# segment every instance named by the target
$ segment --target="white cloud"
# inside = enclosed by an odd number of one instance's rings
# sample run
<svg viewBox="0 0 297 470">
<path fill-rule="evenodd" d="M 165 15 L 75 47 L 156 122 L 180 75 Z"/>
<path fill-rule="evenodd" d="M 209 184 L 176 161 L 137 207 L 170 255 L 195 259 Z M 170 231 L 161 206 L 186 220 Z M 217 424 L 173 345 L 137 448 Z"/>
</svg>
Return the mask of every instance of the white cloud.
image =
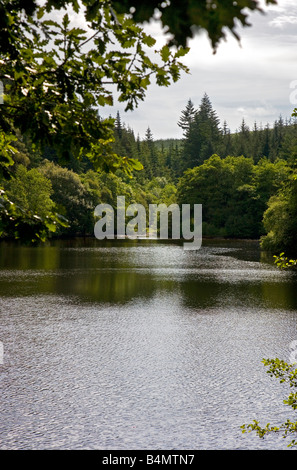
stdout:
<svg viewBox="0 0 297 470">
<path fill-rule="evenodd" d="M 292 25 L 297 24 L 297 16 L 291 15 L 290 16 L 286 15 L 281 15 L 275 18 L 271 21 L 269 23 L 270 26 L 274 26 L 278 28 L 285 28 L 287 24 Z"/>
<path fill-rule="evenodd" d="M 285 118 L 290 116 L 294 107 L 290 101 L 290 83 L 297 78 L 296 64 L 297 16 L 297 3 L 292 0 L 278 0 L 278 5 L 262 6 L 267 14 L 254 13 L 250 15 L 251 28 L 237 27 L 242 40 L 240 45 L 229 33 L 227 41 L 221 43 L 215 56 L 205 34 L 200 34 L 190 42 L 191 51 L 182 61 L 190 67 L 191 75 L 182 74 L 180 81 L 166 88 L 153 85 L 149 88 L 145 101 L 140 103 L 136 111 L 125 113 L 123 104 L 116 103 L 114 107 L 102 110 L 105 115 L 113 114 L 113 117 L 119 109 L 123 121 L 133 129 L 142 138 L 149 125 L 155 138 L 178 138 L 182 136 L 181 130 L 176 124 L 190 97 L 197 108 L 204 93 L 208 94 L 221 122 L 225 120 L 233 131 L 239 127 L 243 117 L 251 128 L 256 120 L 260 124 L 273 123 L 281 115 Z M 152 22 L 146 26 L 146 31 L 157 39 L 157 47 L 161 47 L 166 40 L 159 24 Z"/>
<path fill-rule="evenodd" d="M 257 118 L 257 120 L 263 118 L 269 118 L 277 113 L 277 109 L 269 104 L 265 106 L 245 107 L 241 107 L 237 108 L 236 113 L 237 111 L 238 116 L 242 116 L 246 121 L 247 117 L 250 121 L 251 118 Z"/>
</svg>

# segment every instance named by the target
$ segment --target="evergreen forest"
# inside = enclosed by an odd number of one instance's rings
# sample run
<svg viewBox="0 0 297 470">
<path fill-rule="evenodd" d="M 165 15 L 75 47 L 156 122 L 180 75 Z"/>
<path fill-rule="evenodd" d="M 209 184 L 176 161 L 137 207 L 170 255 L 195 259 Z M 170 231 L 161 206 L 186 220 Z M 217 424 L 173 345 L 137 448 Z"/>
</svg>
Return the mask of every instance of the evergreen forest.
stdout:
<svg viewBox="0 0 297 470">
<path fill-rule="evenodd" d="M 274 252 L 281 250 L 293 255 L 295 251 L 295 244 L 297 217 L 296 191 L 297 123 L 294 117 L 285 120 L 280 116 L 272 126 L 255 123 L 251 130 L 243 119 L 235 133 L 231 133 L 226 122 L 222 124 L 206 92 L 197 108 L 189 98 L 177 124 L 183 131 L 183 139 L 155 140 L 149 126 L 143 139 L 122 121 L 119 111 L 114 119 L 114 136 L 112 140 L 113 153 L 140 163 L 136 164 L 132 176 L 121 169 L 98 168 L 87 158 L 69 158 L 63 163 L 52 147 L 46 147 L 42 153 L 25 137 L 19 132 L 13 148 L 17 150 L 11 153 L 14 162 L 2 172 L 3 186 L 6 195 L 16 208 L 35 215 L 35 224 L 47 217 L 48 225 L 38 237 L 44 239 L 50 236 L 80 236 L 93 235 L 94 223 L 94 209 L 97 204 L 107 203 L 116 209 L 117 195 L 125 196 L 126 204 L 139 203 L 146 207 L 150 204 L 203 204 L 203 236 L 251 239 L 261 239 L 262 249 Z M 23 217 L 18 225 L 2 218 L 2 238 L 12 237 L 33 240 L 37 227 L 31 223 L 31 232 Z"/>
</svg>

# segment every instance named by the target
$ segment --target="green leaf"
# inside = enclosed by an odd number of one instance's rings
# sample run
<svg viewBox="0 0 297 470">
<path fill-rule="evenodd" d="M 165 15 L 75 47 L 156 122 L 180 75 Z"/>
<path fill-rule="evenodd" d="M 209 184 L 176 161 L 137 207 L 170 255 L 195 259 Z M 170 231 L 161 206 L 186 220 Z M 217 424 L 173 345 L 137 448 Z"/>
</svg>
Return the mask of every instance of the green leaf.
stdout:
<svg viewBox="0 0 297 470">
<path fill-rule="evenodd" d="M 170 50 L 168 46 L 166 45 L 164 45 L 161 50 L 160 53 L 161 56 L 163 61 L 166 62 L 167 62 L 170 56 Z"/>
<path fill-rule="evenodd" d="M 45 7 L 39 7 L 37 11 L 37 19 L 41 19 L 43 16 L 45 11 Z"/>
<path fill-rule="evenodd" d="M 142 79 L 140 84 L 141 86 L 142 87 L 146 89 L 149 84 L 150 84 L 150 80 L 149 76 L 147 76 Z"/>
<path fill-rule="evenodd" d="M 175 58 L 183 57 L 184 56 L 189 52 L 190 48 L 188 47 L 180 47 L 175 54 Z"/>
<path fill-rule="evenodd" d="M 44 20 L 42 24 L 48 26 L 54 26 L 59 29 L 60 29 L 60 25 L 56 22 L 52 20 Z"/>
<path fill-rule="evenodd" d="M 156 40 L 152 37 L 149 35 L 147 35 L 143 33 L 142 38 L 142 40 L 143 44 L 148 45 L 146 46 L 151 47 L 155 45 L 156 44 Z"/>
<path fill-rule="evenodd" d="M 130 162 L 131 168 L 133 168 L 135 170 L 139 171 L 143 169 L 143 165 L 142 164 L 139 160 L 133 159 L 129 159 L 129 164 Z"/>
<path fill-rule="evenodd" d="M 66 13 L 63 17 L 62 24 L 65 30 L 66 28 L 67 30 L 67 28 L 69 25 L 70 24 L 69 15 Z"/>
</svg>

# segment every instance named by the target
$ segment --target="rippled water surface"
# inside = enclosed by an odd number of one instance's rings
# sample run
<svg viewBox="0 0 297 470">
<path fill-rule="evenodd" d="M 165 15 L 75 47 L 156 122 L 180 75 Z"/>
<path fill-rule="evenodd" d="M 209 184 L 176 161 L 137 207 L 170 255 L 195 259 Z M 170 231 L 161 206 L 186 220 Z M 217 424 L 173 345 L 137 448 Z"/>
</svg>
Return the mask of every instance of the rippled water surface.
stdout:
<svg viewBox="0 0 297 470">
<path fill-rule="evenodd" d="M 272 263 L 262 259 L 256 242 L 205 242 L 199 251 L 185 251 L 181 245 L 148 240 L 105 243 L 92 240 L 54 242 L 42 247 L 19 247 L 5 243 L 0 244 L 0 339 L 4 347 L 3 363 L 0 367 L 0 449 L 284 449 L 288 443 L 278 436 L 260 439 L 252 434 L 241 434 L 240 426 L 257 418 L 261 424 L 279 424 L 288 418 L 294 419 L 289 408 L 281 403 L 288 394 L 287 388 L 268 376 L 261 361 L 263 357 L 279 357 L 289 361 L 290 343 L 297 339 L 297 279 L 295 273 L 278 270 Z"/>
</svg>

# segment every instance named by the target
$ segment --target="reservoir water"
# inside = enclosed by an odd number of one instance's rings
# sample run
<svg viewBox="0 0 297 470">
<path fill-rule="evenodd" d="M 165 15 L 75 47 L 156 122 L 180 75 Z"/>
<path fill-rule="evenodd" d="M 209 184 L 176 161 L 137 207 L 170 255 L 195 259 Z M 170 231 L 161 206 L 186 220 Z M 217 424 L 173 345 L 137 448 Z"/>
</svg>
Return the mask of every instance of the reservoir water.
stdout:
<svg viewBox="0 0 297 470">
<path fill-rule="evenodd" d="M 288 442 L 278 435 L 272 435 L 262 440 L 252 433 L 242 435 L 240 426 L 257 418 L 263 426 L 268 422 L 277 425 L 289 418 L 297 420 L 290 408 L 282 403 L 290 391 L 267 374 L 261 358 L 278 357 L 288 362 L 293 340 L 297 340 L 297 276 L 294 272 L 278 270 L 270 259 L 263 257 L 256 241 L 205 241 L 199 251 L 186 251 L 180 243 L 143 240 L 102 242 L 95 239 L 53 241 L 39 247 L 27 247 L 1 242 L 0 249 L 0 339 L 4 351 L 0 366 L 0 449 L 285 449 Z"/>
</svg>

